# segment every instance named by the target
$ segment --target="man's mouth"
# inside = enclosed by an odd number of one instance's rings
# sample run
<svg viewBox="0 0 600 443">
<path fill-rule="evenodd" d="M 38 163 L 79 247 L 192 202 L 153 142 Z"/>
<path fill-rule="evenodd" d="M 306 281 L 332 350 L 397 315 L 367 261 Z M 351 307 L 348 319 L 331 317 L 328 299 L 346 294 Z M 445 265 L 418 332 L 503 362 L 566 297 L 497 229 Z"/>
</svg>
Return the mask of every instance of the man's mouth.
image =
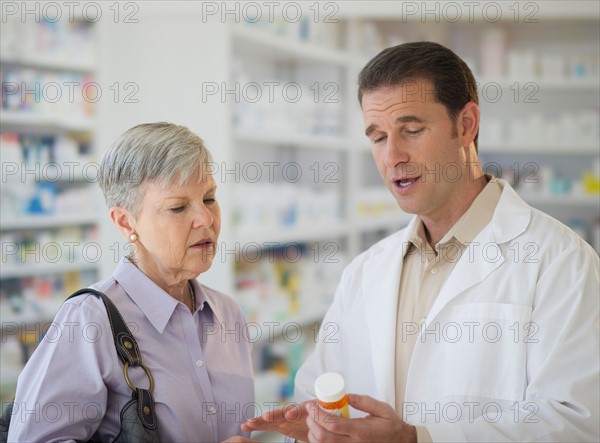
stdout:
<svg viewBox="0 0 600 443">
<path fill-rule="evenodd" d="M 395 185 L 401 188 L 405 188 L 411 185 L 416 182 L 419 178 L 420 177 L 415 177 L 413 178 L 408 178 L 395 180 L 393 181 Z"/>
</svg>

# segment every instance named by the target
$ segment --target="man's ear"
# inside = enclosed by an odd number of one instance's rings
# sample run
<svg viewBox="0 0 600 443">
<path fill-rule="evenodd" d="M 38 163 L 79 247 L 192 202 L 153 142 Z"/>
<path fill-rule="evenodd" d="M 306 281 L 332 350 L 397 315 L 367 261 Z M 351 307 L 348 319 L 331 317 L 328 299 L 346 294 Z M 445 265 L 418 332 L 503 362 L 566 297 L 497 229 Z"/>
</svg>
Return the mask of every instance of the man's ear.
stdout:
<svg viewBox="0 0 600 443">
<path fill-rule="evenodd" d="M 135 228 L 135 221 L 133 217 L 129 211 L 121 207 L 116 206 L 109 209 L 109 214 L 110 218 L 121 234 L 126 241 L 130 241 L 130 234 L 137 234 Z"/>
<path fill-rule="evenodd" d="M 478 132 L 479 127 L 480 113 L 478 105 L 473 102 L 468 102 L 463 108 L 458 117 L 458 134 L 461 141 L 461 145 L 464 147 L 469 147 L 474 140 Z"/>
</svg>

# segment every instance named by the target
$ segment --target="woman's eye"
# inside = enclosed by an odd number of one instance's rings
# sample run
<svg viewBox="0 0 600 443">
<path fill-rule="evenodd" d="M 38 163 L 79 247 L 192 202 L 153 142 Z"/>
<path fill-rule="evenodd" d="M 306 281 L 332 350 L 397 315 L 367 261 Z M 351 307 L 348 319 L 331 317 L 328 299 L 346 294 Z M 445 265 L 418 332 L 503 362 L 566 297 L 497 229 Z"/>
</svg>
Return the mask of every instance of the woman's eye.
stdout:
<svg viewBox="0 0 600 443">
<path fill-rule="evenodd" d="M 216 198 L 212 197 L 213 198 L 208 198 L 204 199 L 204 203 L 207 204 L 212 204 L 216 202 Z"/>
<path fill-rule="evenodd" d="M 178 206 L 180 207 L 171 208 L 171 211 L 175 213 L 179 213 L 183 211 L 185 208 L 185 206 Z"/>
</svg>

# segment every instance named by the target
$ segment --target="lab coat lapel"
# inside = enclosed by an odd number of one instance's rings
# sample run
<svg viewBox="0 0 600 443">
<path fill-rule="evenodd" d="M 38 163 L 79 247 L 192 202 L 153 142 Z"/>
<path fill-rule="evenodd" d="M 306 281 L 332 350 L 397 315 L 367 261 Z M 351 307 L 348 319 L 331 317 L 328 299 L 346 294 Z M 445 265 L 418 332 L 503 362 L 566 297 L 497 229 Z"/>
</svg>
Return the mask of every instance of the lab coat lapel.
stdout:
<svg viewBox="0 0 600 443">
<path fill-rule="evenodd" d="M 399 284 L 403 261 L 403 257 L 408 244 L 410 225 L 398 234 L 397 241 L 389 242 L 381 250 L 376 252 L 365 264 L 362 284 L 372 357 L 378 395 L 379 399 L 386 402 L 394 408 L 395 398 L 395 352 L 397 315 Z M 416 222 L 417 218 L 414 218 L 411 224 Z"/>
<path fill-rule="evenodd" d="M 505 261 L 498 244 L 494 240 L 491 234 L 491 227 L 489 224 L 474 241 L 464 252 L 448 279 L 442 288 L 429 313 L 426 320 L 426 326 L 433 322 L 435 318 L 446 305 L 459 294 L 476 285 L 482 281 Z M 484 250 L 487 252 L 489 259 L 486 259 Z"/>
<path fill-rule="evenodd" d="M 530 221 L 531 215 L 531 209 L 504 180 L 499 180 L 504 188 L 491 222 L 481 232 L 463 254 L 434 303 L 426 319 L 426 326 L 432 323 L 435 318 L 446 305 L 459 294 L 481 282 L 505 261 L 500 245 L 511 241 L 525 230 Z"/>
</svg>

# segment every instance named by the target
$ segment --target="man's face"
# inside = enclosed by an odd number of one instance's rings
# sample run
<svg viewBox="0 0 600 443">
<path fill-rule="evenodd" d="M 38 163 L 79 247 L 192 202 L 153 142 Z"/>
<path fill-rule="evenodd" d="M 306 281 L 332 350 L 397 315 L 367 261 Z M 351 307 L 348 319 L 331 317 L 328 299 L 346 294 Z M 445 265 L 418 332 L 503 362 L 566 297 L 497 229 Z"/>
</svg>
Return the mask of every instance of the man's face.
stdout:
<svg viewBox="0 0 600 443">
<path fill-rule="evenodd" d="M 414 80 L 399 86 L 381 88 L 365 93 L 362 98 L 362 109 L 367 135 L 371 142 L 371 148 L 374 159 L 382 178 L 401 208 L 406 212 L 416 214 L 436 220 L 442 218 L 459 196 L 460 184 L 465 182 L 467 170 L 465 152 L 457 133 L 457 128 L 451 119 L 444 105 L 436 102 L 433 85 L 430 81 Z"/>
</svg>

